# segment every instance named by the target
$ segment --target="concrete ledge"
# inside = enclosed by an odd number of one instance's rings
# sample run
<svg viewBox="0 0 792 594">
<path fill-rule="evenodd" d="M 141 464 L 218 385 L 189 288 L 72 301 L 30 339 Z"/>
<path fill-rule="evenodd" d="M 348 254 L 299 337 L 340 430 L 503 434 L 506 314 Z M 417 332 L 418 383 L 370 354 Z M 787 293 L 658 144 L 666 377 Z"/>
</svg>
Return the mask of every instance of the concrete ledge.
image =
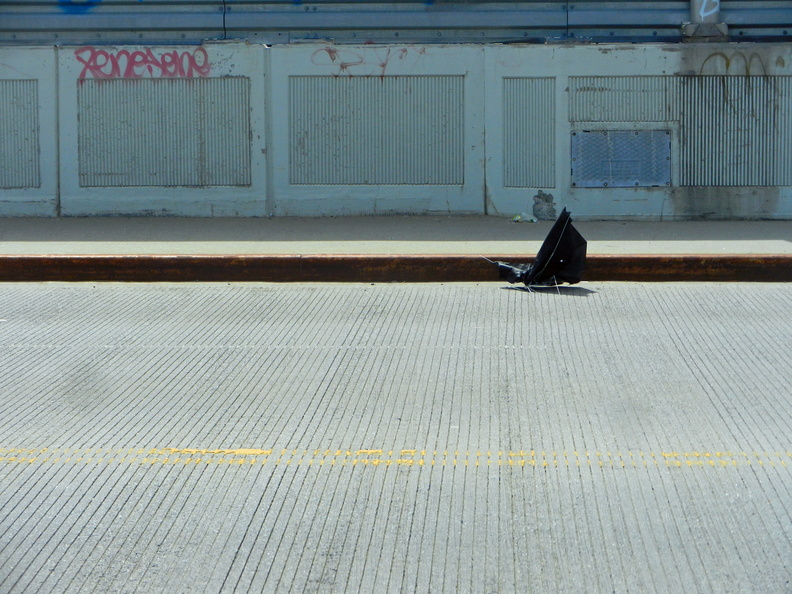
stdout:
<svg viewBox="0 0 792 594">
<path fill-rule="evenodd" d="M 82 255 L 0 256 L 0 282 L 42 281 L 191 282 L 474 282 L 498 281 L 496 267 L 479 256 L 467 255 Z M 792 255 L 589 255 L 585 280 L 596 281 L 676 282 L 681 281 L 764 282 L 792 282 Z M 500 254 L 485 254 L 488 259 L 512 262 L 531 262 L 529 257 Z"/>
</svg>

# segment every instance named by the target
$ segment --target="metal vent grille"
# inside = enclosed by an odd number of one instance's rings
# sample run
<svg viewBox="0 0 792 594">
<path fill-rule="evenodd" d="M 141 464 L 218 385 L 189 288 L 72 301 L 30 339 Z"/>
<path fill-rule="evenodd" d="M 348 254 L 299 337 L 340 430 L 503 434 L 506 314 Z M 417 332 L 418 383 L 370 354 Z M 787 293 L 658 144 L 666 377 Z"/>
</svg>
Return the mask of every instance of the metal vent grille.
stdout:
<svg viewBox="0 0 792 594">
<path fill-rule="evenodd" d="M 649 131 L 631 130 L 629 131 L 573 131 L 572 136 L 572 185 L 576 187 L 646 187 L 670 185 L 670 131 Z"/>
<path fill-rule="evenodd" d="M 682 77 L 682 101 L 680 130 L 681 186 L 792 186 L 792 77 L 783 76 L 741 77 L 703 76 L 705 77 Z"/>
<path fill-rule="evenodd" d="M 504 78 L 503 83 L 503 107 L 504 121 L 503 166 L 504 187 L 553 188 L 555 183 L 555 78 Z"/>
<path fill-rule="evenodd" d="M 41 179 L 39 155 L 38 86 L 38 80 L 0 80 L 0 155 L 0 188 L 5 189 L 37 188 L 41 186 Z"/>
<path fill-rule="evenodd" d="M 317 76 L 293 76 L 289 80 L 290 183 L 297 184 L 381 185 L 386 184 L 459 185 L 464 184 L 464 76 L 339 77 Z"/>
<path fill-rule="evenodd" d="M 250 128 L 250 81 L 246 76 L 196 79 L 147 79 L 102 81 L 84 80 L 78 82 L 78 105 L 79 179 L 81 187 L 156 186 L 246 186 L 251 184 Z"/>
</svg>

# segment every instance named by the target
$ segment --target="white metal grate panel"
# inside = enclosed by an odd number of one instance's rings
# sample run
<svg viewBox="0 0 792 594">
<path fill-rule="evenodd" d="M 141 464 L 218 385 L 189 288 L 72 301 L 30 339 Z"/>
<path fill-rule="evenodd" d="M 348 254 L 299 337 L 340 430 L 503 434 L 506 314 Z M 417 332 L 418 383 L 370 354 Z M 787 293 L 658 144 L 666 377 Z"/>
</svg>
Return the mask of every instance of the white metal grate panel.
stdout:
<svg viewBox="0 0 792 594">
<path fill-rule="evenodd" d="M 555 78 L 503 78 L 503 87 L 504 141 L 503 146 L 503 167 L 504 187 L 555 188 Z"/>
<path fill-rule="evenodd" d="M 682 90 L 680 132 L 681 186 L 733 186 L 737 187 L 792 186 L 792 76 L 756 76 L 746 77 L 700 76 L 696 77 L 682 77 Z"/>
<path fill-rule="evenodd" d="M 81 187 L 156 186 L 248 186 L 251 182 L 250 97 L 250 79 L 246 77 L 224 77 L 193 79 L 155 79 L 83 80 L 78 82 L 78 101 L 79 181 Z"/>
<path fill-rule="evenodd" d="M 464 76 L 379 76 L 349 77 L 327 76 L 291 76 L 289 82 L 290 184 L 363 185 L 408 184 L 433 185 L 464 185 Z"/>
<path fill-rule="evenodd" d="M 0 155 L 0 188 L 5 189 L 37 188 L 41 186 L 39 132 L 38 105 L 38 80 L 0 80 Z"/>
<path fill-rule="evenodd" d="M 678 117 L 678 78 L 663 76 L 582 76 L 569 78 L 570 111 L 569 120 L 573 122 L 662 122 L 675 121 Z"/>
</svg>

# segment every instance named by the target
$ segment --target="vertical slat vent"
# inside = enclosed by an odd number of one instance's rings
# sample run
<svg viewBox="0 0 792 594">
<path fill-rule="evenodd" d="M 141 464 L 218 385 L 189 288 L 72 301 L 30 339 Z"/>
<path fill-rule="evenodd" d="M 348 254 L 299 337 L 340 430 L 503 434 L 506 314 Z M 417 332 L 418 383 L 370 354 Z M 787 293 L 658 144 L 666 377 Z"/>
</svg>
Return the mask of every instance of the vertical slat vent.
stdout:
<svg viewBox="0 0 792 594">
<path fill-rule="evenodd" d="M 7 189 L 37 188 L 41 186 L 38 106 L 38 80 L 1 80 L 0 85 L 0 147 L 0 188 Z"/>
<path fill-rule="evenodd" d="M 353 185 L 464 185 L 464 76 L 394 76 L 360 77 L 292 76 L 289 83 L 290 184 Z"/>
<path fill-rule="evenodd" d="M 504 124 L 503 165 L 504 187 L 555 188 L 555 78 L 503 78 L 503 120 Z"/>
<path fill-rule="evenodd" d="M 652 123 L 679 122 L 679 183 L 683 186 L 722 186 L 751 187 L 792 185 L 792 76 L 686 76 L 680 77 L 658 76 L 570 77 L 569 118 L 572 123 Z"/>
<path fill-rule="evenodd" d="M 661 122 L 676 121 L 677 117 L 678 78 L 664 76 L 585 76 L 569 78 L 570 100 L 570 113 L 569 118 L 571 122 Z"/>
<path fill-rule="evenodd" d="M 735 76 L 699 76 L 682 78 L 681 139 L 681 186 L 792 186 L 792 77 L 768 76 L 739 77 Z"/>
<path fill-rule="evenodd" d="M 185 79 L 83 80 L 78 82 L 79 126 L 79 178 L 81 187 L 196 186 L 246 186 L 251 184 L 250 123 L 250 79 L 246 77 L 225 77 L 221 78 Z"/>
</svg>

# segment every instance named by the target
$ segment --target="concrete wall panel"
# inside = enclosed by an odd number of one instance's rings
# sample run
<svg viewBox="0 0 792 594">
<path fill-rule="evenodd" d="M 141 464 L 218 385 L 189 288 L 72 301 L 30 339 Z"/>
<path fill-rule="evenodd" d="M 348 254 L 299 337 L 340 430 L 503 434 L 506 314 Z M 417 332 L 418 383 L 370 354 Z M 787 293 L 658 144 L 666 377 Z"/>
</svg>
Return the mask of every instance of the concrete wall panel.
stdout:
<svg viewBox="0 0 792 594">
<path fill-rule="evenodd" d="M 98 214 L 165 214 L 207 216 L 266 215 L 265 48 L 260 46 L 210 44 L 197 47 L 97 47 L 64 48 L 60 50 L 61 188 L 61 211 L 67 215 Z"/>
<path fill-rule="evenodd" d="M 481 46 L 339 46 L 311 45 L 272 48 L 272 90 L 273 188 L 274 213 L 281 215 L 328 215 L 408 212 L 483 213 L 484 153 L 481 93 L 483 52 Z"/>
<path fill-rule="evenodd" d="M 57 106 L 55 49 L 49 48 L 2 48 L 0 52 L 0 143 L 0 216 L 31 216 L 54 215 L 57 211 L 57 125 L 56 120 Z"/>
<path fill-rule="evenodd" d="M 792 57 L 790 45 L 724 44 L 597 46 L 489 46 L 485 47 L 487 178 L 488 211 L 501 214 L 534 213 L 534 203 L 539 204 L 538 217 L 549 211 L 543 205 L 552 201 L 557 212 L 565 205 L 580 218 L 733 218 L 787 218 L 792 216 L 792 185 L 790 181 L 792 134 Z M 507 93 L 513 80 L 540 80 L 543 76 L 554 79 L 555 124 L 552 135 L 533 127 L 514 125 L 520 108 Z M 585 132 L 629 134 L 637 139 L 667 136 L 672 146 L 661 154 L 649 143 L 644 155 L 607 155 L 597 143 L 574 143 Z M 540 149 L 555 156 L 555 177 L 551 183 L 534 178 L 533 183 L 515 183 L 512 173 L 520 159 L 534 162 Z M 580 169 L 580 158 L 595 169 L 636 173 L 635 187 L 614 187 L 606 183 L 576 185 L 572 178 Z M 527 97 L 523 98 L 524 120 L 538 122 L 548 119 L 547 109 Z M 670 161 L 670 179 L 665 167 L 657 159 Z M 579 154 L 590 149 L 599 154 Z"/>
</svg>

